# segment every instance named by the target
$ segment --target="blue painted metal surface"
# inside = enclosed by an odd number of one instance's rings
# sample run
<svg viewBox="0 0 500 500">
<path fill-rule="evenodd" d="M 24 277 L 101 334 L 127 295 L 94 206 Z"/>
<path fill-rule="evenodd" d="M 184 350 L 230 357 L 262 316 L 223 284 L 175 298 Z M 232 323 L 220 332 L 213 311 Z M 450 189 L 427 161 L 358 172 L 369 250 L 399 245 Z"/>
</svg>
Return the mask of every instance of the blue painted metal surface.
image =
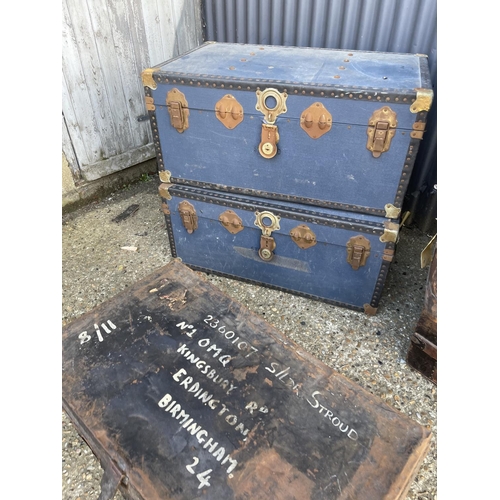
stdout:
<svg viewBox="0 0 500 500">
<path fill-rule="evenodd" d="M 182 182 L 270 198 L 383 215 L 388 203 L 400 208 L 418 148 L 418 141 L 412 141 L 410 135 L 414 122 L 423 118 L 409 110 L 417 88 L 426 88 L 430 86 L 426 69 L 426 58 L 417 55 L 232 44 L 206 44 L 201 48 L 161 66 L 157 71 L 159 78 L 157 89 L 152 92 L 162 153 L 161 166 L 170 172 L 174 182 Z M 277 88 L 282 91 L 287 90 L 286 111 L 278 116 L 276 123 L 279 132 L 278 153 L 273 159 L 263 158 L 258 152 L 264 115 L 257 109 L 256 84 L 260 89 Z M 367 127 L 372 113 L 387 105 L 397 114 L 398 126 L 389 150 L 376 159 L 367 148 Z M 300 126 L 300 116 L 306 108 L 319 101 L 332 114 L 332 129 L 317 139 L 310 138 Z M 165 96 L 174 87 L 184 93 L 190 108 L 189 128 L 181 134 L 171 126 Z M 215 116 L 215 104 L 228 93 L 235 97 L 244 109 L 244 120 L 233 129 L 227 129 Z"/>
<path fill-rule="evenodd" d="M 363 310 L 367 304 L 376 309 L 391 258 L 392 244 L 379 241 L 386 221 L 378 217 L 307 206 L 246 197 L 239 195 L 226 195 L 208 190 L 172 185 L 169 190 L 171 200 L 163 200 L 168 206 L 167 223 L 173 255 L 181 258 L 183 263 L 196 268 L 314 298 L 357 310 Z M 276 244 L 274 259 L 268 262 L 259 258 L 260 239 L 263 231 L 255 224 L 257 212 L 268 211 L 281 217 L 279 230 L 271 232 Z M 347 261 L 347 243 L 351 237 L 361 235 L 369 240 L 371 246 L 370 253 L 365 265 L 355 271 Z M 315 233 L 317 243 L 310 248 L 302 249 L 291 239 L 290 231 L 303 223 Z M 187 199 L 197 212 L 197 229 L 189 233 L 183 223 L 179 211 L 179 204 Z M 219 216 L 229 208 L 241 218 L 244 229 L 233 235 L 219 222 Z"/>
</svg>

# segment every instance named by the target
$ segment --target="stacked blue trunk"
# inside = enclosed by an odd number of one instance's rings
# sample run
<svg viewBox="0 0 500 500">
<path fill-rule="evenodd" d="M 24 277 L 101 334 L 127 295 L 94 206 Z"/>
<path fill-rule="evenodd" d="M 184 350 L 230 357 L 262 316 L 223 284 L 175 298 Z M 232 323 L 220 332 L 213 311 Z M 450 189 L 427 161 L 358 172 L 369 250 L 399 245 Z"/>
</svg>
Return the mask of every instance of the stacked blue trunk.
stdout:
<svg viewBox="0 0 500 500">
<path fill-rule="evenodd" d="M 426 56 L 418 55 L 209 42 L 184 55 L 142 72 L 162 184 L 160 188 L 172 254 L 191 267 L 263 285 L 375 314 L 397 240 L 402 204 L 433 97 Z"/>
</svg>

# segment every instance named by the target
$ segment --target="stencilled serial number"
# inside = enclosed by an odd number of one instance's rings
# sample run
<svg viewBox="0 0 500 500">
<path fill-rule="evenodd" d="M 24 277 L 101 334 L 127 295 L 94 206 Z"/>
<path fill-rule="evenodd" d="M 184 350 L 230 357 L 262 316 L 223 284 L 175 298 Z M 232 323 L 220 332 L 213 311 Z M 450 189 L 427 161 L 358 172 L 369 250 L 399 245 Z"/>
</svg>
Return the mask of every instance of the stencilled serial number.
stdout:
<svg viewBox="0 0 500 500">
<path fill-rule="evenodd" d="M 258 352 L 258 349 L 254 347 L 248 342 L 239 338 L 234 331 L 230 330 L 223 324 L 216 317 L 211 315 L 207 315 L 207 317 L 203 321 L 222 335 L 228 340 L 229 340 L 231 344 L 235 344 L 239 350 L 244 350 L 248 349 L 251 351 L 244 357 L 247 358 L 254 353 Z"/>
<path fill-rule="evenodd" d="M 101 325 L 95 324 L 94 325 L 95 332 L 97 336 L 99 342 L 103 342 L 104 338 L 100 328 L 106 333 L 107 334 L 112 333 L 112 330 L 115 330 L 117 328 L 110 319 L 105 322 L 101 323 Z M 92 337 L 87 331 L 84 331 L 77 336 L 80 340 L 80 344 L 84 344 L 90 341 Z"/>
</svg>

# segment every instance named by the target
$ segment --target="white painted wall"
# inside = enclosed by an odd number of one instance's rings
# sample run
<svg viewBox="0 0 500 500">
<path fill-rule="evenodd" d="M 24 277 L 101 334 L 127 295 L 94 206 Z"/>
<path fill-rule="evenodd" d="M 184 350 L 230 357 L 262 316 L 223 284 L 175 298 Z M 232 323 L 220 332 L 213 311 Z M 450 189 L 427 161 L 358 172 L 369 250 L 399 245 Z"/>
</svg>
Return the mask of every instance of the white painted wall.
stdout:
<svg viewBox="0 0 500 500">
<path fill-rule="evenodd" d="M 138 122 L 138 117 L 147 114 L 144 103 L 144 93 L 141 76 L 143 70 L 197 47 L 202 41 L 201 1 L 195 0 L 63 0 L 62 31 L 62 148 L 76 184 L 87 181 L 92 181 L 155 157 L 149 120 Z"/>
</svg>

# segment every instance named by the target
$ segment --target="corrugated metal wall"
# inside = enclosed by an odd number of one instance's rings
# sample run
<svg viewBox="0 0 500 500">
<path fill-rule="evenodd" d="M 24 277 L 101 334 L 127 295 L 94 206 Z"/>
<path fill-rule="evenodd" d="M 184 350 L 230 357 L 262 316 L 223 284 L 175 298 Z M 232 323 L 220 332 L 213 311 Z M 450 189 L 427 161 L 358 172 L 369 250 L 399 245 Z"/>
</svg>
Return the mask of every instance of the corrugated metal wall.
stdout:
<svg viewBox="0 0 500 500">
<path fill-rule="evenodd" d="M 300 46 L 392 52 L 420 53 L 428 55 L 431 75 L 435 94 L 434 104 L 428 116 L 427 129 L 418 154 L 403 210 L 409 210 L 412 214 L 408 222 L 415 221 L 423 231 L 435 231 L 436 205 L 436 195 L 434 187 L 437 181 L 437 129 L 436 125 L 437 95 L 437 0 L 203 0 L 205 31 L 205 39 L 222 42 L 251 43 L 273 45 Z"/>
</svg>

